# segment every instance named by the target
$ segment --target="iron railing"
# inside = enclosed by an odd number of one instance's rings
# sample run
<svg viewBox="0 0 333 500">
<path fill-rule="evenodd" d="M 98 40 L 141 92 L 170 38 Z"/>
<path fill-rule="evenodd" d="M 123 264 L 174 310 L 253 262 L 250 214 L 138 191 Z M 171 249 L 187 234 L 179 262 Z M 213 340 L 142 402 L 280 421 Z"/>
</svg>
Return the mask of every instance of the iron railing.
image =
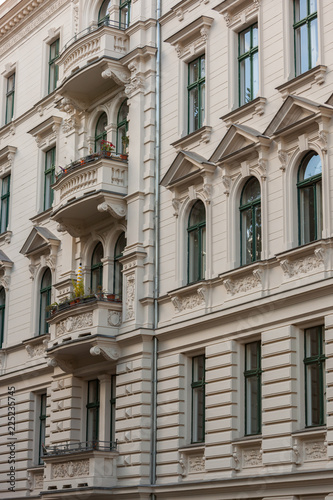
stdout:
<svg viewBox="0 0 333 500">
<path fill-rule="evenodd" d="M 117 441 L 115 442 L 92 440 L 93 441 L 75 442 L 70 442 L 60 443 L 56 445 L 48 446 L 43 446 L 43 453 L 42 457 L 44 458 L 62 455 L 69 455 L 75 453 L 81 453 L 91 451 L 116 451 L 117 447 Z"/>
<path fill-rule="evenodd" d="M 118 29 L 123 31 L 128 27 L 125 23 L 121 23 L 118 21 L 106 19 L 100 22 L 99 22 L 97 26 L 95 25 L 90 26 L 86 28 L 72 37 L 64 46 L 61 51 L 60 55 L 61 55 L 73 44 L 77 41 L 85 36 L 98 30 L 100 27 L 105 26 Z"/>
</svg>

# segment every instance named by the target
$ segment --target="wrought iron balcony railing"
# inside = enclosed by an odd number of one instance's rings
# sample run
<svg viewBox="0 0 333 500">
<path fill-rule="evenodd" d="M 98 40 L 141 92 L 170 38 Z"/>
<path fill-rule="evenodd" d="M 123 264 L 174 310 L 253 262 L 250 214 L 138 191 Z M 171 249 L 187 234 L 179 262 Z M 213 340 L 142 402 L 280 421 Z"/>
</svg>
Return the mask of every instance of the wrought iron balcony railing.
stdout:
<svg viewBox="0 0 333 500">
<path fill-rule="evenodd" d="M 52 457 L 64 455 L 68 455 L 76 453 L 82 453 L 92 451 L 105 451 L 105 452 L 117 450 L 117 441 L 113 442 L 105 441 L 91 440 L 93 441 L 76 442 L 72 443 L 70 442 L 60 443 L 56 445 L 48 446 L 43 446 L 43 459 L 50 457 Z"/>
</svg>

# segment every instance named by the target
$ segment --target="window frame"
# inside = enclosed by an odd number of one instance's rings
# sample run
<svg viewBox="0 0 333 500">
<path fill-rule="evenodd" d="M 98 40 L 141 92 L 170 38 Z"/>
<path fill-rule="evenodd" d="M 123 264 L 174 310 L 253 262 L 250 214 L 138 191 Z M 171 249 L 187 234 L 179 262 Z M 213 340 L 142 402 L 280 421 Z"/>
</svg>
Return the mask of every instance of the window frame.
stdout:
<svg viewBox="0 0 333 500">
<path fill-rule="evenodd" d="M 98 241 L 94 248 L 91 255 L 90 278 L 90 286 L 92 293 L 96 293 L 99 289 L 99 288 L 103 289 L 103 263 L 101 259 L 97 264 L 93 264 L 94 257 L 95 253 L 100 246 L 101 246 L 103 255 L 102 260 L 104 257 L 104 248 L 102 242 Z M 95 272 L 98 272 L 98 277 L 96 290 L 93 289 L 93 278 L 95 274 Z"/>
<path fill-rule="evenodd" d="M 49 69 L 48 76 L 48 94 L 49 94 L 54 91 L 57 87 L 57 83 L 58 79 L 59 71 L 58 65 L 56 64 L 57 58 L 58 60 L 60 54 L 59 51 L 60 42 L 60 38 L 58 38 L 49 44 L 49 56 L 48 65 Z M 53 88 L 51 88 L 51 71 L 54 71 L 54 83 Z M 54 47 L 55 46 L 56 55 L 52 58 L 52 47 Z"/>
<path fill-rule="evenodd" d="M 10 123 L 14 115 L 15 90 L 16 78 L 16 72 L 11 73 L 13 74 L 7 76 L 6 78 L 7 82 L 6 91 L 6 98 L 5 117 L 5 125 Z M 9 88 L 10 82 L 13 77 L 13 83 L 12 88 Z M 9 110 L 8 108 L 10 104 L 10 99 L 11 101 L 11 109 Z"/>
<path fill-rule="evenodd" d="M 315 151 L 309 151 L 302 159 L 299 166 L 297 174 L 297 190 L 298 212 L 298 241 L 299 245 L 302 245 L 316 241 L 322 238 L 323 224 L 323 201 L 322 197 L 323 193 L 322 184 L 322 173 L 314 175 L 302 181 L 299 180 L 300 174 L 304 167 L 304 172 L 312 157 L 318 156 L 320 160 L 322 169 L 322 161 L 320 155 Z M 304 214 L 301 213 L 301 190 L 305 188 L 312 188 L 313 193 L 314 205 L 314 239 L 306 240 L 304 234 L 302 237 L 302 232 L 305 233 L 305 223 Z M 321 217 L 318 219 L 318 190 L 320 190 L 321 212 Z M 321 228 L 318 226 L 320 222 Z"/>
<path fill-rule="evenodd" d="M 305 412 L 305 425 L 307 428 L 312 427 L 317 427 L 325 425 L 326 422 L 325 417 L 325 361 L 326 359 L 324 345 L 324 325 L 320 325 L 304 329 L 304 357 L 303 361 L 304 367 Z M 312 404 L 310 408 L 308 389 L 308 378 L 307 367 L 316 364 L 320 365 L 319 380 L 319 422 L 314 424 L 309 422 L 309 412 L 311 412 L 311 422 L 312 420 L 312 415 L 313 411 Z M 307 333 L 313 329 L 317 329 L 318 341 L 318 354 L 313 356 L 307 356 Z"/>
<path fill-rule="evenodd" d="M 126 239 L 125 232 L 123 232 L 118 236 L 114 249 L 114 256 L 113 277 L 113 293 L 121 299 L 122 299 L 122 285 L 123 281 L 122 268 L 122 264 L 118 261 L 121 259 L 123 255 L 123 250 L 121 253 L 117 254 L 117 248 L 118 244 L 123 236 L 125 240 L 125 243 L 124 250 L 126 246 Z M 119 273 L 119 293 L 117 293 L 116 286 L 116 278 Z"/>
<path fill-rule="evenodd" d="M 95 152 L 96 152 L 100 152 L 101 151 L 101 147 L 99 150 L 99 151 L 97 149 L 98 142 L 99 143 L 104 140 L 106 141 L 107 139 L 107 132 L 105 128 L 104 129 L 100 134 L 97 134 L 97 130 L 99 123 L 105 115 L 106 119 L 106 123 L 108 123 L 108 119 L 107 114 L 104 110 L 99 116 L 96 123 L 95 130 L 94 140 L 95 144 Z"/>
<path fill-rule="evenodd" d="M 204 53 L 195 59 L 187 63 L 188 69 L 187 93 L 188 107 L 188 119 L 187 130 L 188 134 L 192 133 L 200 129 L 203 125 L 205 118 L 206 109 L 205 108 L 205 94 L 202 102 L 201 90 L 203 86 L 206 93 L 206 60 L 205 53 Z M 191 123 L 190 116 L 195 117 L 194 109 L 191 109 L 190 101 L 191 99 L 191 92 L 195 89 L 197 89 L 198 95 L 198 127 L 191 129 L 190 125 Z M 197 62 L 198 64 L 198 79 L 191 83 L 190 81 L 191 69 L 191 65 Z M 205 63 L 204 77 L 201 76 L 202 67 L 201 63 L 204 59 Z M 203 105 L 204 113 L 204 117 L 202 120 L 202 103 Z"/>
<path fill-rule="evenodd" d="M 88 381 L 87 386 L 87 397 L 86 412 L 87 410 L 86 417 L 86 440 L 88 446 L 91 441 L 92 446 L 99 441 L 99 427 L 100 405 L 100 383 L 99 378 Z M 96 412 L 95 421 L 95 425 L 93 428 L 93 434 L 92 439 L 89 439 L 89 428 L 90 416 L 92 413 L 88 410 L 93 410 Z M 97 397 L 94 401 L 89 402 L 90 396 L 90 386 L 92 383 L 96 383 L 97 389 L 96 393 Z"/>
<path fill-rule="evenodd" d="M 120 121 L 119 120 L 119 116 L 123 106 L 127 106 L 128 109 L 127 99 L 125 99 L 121 104 L 118 111 L 117 118 L 117 122 L 116 143 L 116 153 L 119 154 L 126 154 L 126 147 L 124 147 L 123 137 L 128 137 L 127 135 L 128 129 L 128 125 L 127 116 L 124 120 Z M 119 137 L 120 129 L 125 126 L 125 135 L 122 135 L 121 140 L 121 148 L 119 143 L 120 142 Z"/>
<path fill-rule="evenodd" d="M 4 334 L 5 320 L 6 300 L 6 292 L 4 287 L 0 287 L 0 349 L 2 348 L 4 341 Z M 3 304 L 1 304 L 1 296 L 2 292 L 4 295 L 3 300 Z"/>
<path fill-rule="evenodd" d="M 55 172 L 56 152 L 56 148 L 55 146 L 44 152 L 45 157 L 44 172 L 44 196 L 43 207 L 44 211 L 49 210 L 52 206 L 54 195 L 53 188 L 51 187 L 55 180 Z M 48 162 L 49 154 L 51 157 L 50 167 L 48 167 Z M 46 195 L 48 191 L 49 206 L 47 206 L 47 196 Z M 47 187 L 47 181 L 50 177 L 49 187 Z"/>
<path fill-rule="evenodd" d="M 43 443 L 43 439 L 45 441 L 46 431 L 47 408 L 47 394 L 46 392 L 39 395 L 39 435 L 38 458 L 38 465 L 42 465 L 44 464 L 43 455 L 43 445 L 45 445 L 45 442 Z M 43 412 L 43 411 L 45 407 L 45 412 Z"/>
<path fill-rule="evenodd" d="M 40 336 L 45 334 L 49 332 L 49 325 L 46 320 L 50 317 L 50 311 L 45 310 L 45 325 L 42 325 L 42 317 L 43 297 L 45 294 L 46 298 L 46 304 L 45 308 L 51 304 L 52 290 L 52 274 L 50 268 L 46 268 L 43 273 L 41 279 L 40 283 L 39 300 L 39 310 L 40 308 L 39 317 L 39 324 L 38 335 Z M 44 286 L 43 288 L 43 281 L 46 273 L 50 273 L 50 285 Z M 45 331 L 41 331 L 43 326 L 45 326 Z"/>
<path fill-rule="evenodd" d="M 252 24 L 238 33 L 238 94 L 238 98 L 239 106 L 242 106 L 254 100 L 257 96 L 253 95 L 254 86 L 253 75 L 253 56 L 258 53 L 258 95 L 259 93 L 259 28 L 257 20 L 256 22 Z M 242 102 L 242 95 L 241 72 L 241 66 L 242 62 L 249 58 L 250 62 L 250 97 L 248 100 L 246 97 L 246 93 L 247 89 L 243 89 L 244 95 L 244 102 Z M 241 54 L 240 49 L 241 45 L 240 40 L 241 35 L 248 31 L 250 28 L 250 48 L 248 51 Z M 257 28 L 258 38 L 258 45 L 254 47 L 253 44 L 253 29 L 255 27 Z"/>
<path fill-rule="evenodd" d="M 9 214 L 10 191 L 10 187 L 11 175 L 9 172 L 9 174 L 1 178 L 1 194 L 0 215 L 0 235 L 8 230 Z M 7 189 L 4 193 L 4 182 L 7 178 L 8 179 L 7 188 Z M 5 207 L 5 223 L 4 228 L 2 224 L 3 222 L 3 211 Z"/>
<path fill-rule="evenodd" d="M 296 21 L 296 0 L 293 0 L 293 21 L 294 43 L 294 68 L 296 77 L 302 74 L 316 66 L 317 61 L 313 66 L 312 64 L 311 55 L 312 47 L 313 47 L 311 35 L 311 25 L 312 21 L 317 20 L 317 37 L 316 41 L 317 47 L 317 54 L 319 54 L 319 44 L 318 21 L 318 4 L 316 4 L 317 10 L 310 15 L 310 0 L 306 0 L 307 6 L 307 14 L 305 18 Z M 307 59 L 308 67 L 303 71 L 301 70 L 302 60 L 301 54 L 297 48 L 297 30 L 305 25 L 307 26 L 308 55 L 308 61 Z M 317 58 L 318 61 L 318 55 Z"/>
<path fill-rule="evenodd" d="M 261 340 L 256 340 L 256 341 L 244 344 L 244 352 L 245 356 L 244 363 L 244 404 L 244 435 L 247 436 L 260 435 L 262 426 L 262 405 L 261 382 L 261 376 L 262 372 L 261 363 Z M 258 423 L 256 432 L 248 432 L 249 422 L 251 423 L 251 419 L 252 415 L 251 409 L 248 404 L 248 387 L 247 381 L 255 376 L 257 380 L 257 421 Z M 257 348 L 257 365 L 255 369 L 247 369 L 247 347 L 256 344 Z"/>
<path fill-rule="evenodd" d="M 119 0 L 119 28 L 121 29 L 125 29 L 129 27 L 130 26 L 131 6 L 131 0 Z M 126 18 L 126 22 L 124 24 L 122 21 L 122 15 L 126 8 L 127 8 Z"/>
<path fill-rule="evenodd" d="M 207 251 L 206 250 L 207 240 L 206 242 L 207 234 L 206 228 L 207 222 L 207 218 L 206 207 L 203 201 L 199 199 L 192 206 L 188 217 L 187 232 L 187 284 L 191 284 L 205 279 L 206 269 L 207 265 L 206 258 Z M 190 237 L 196 230 L 198 233 L 198 267 L 198 275 L 197 279 L 190 280 L 190 267 L 191 262 L 190 260 L 191 254 L 190 250 L 191 246 L 191 242 Z M 202 204 L 205 211 L 205 220 L 197 224 L 190 226 L 190 221 L 193 210 L 195 206 L 200 203 Z M 203 268 L 203 259 L 205 263 L 204 270 Z M 202 250 L 204 247 L 204 253 Z M 203 253 L 205 255 L 203 258 Z"/>
<path fill-rule="evenodd" d="M 116 382 L 116 374 L 112 374 L 114 375 L 111 375 L 111 388 L 110 409 L 110 441 L 111 443 L 115 443 L 116 441 L 115 437 L 116 433 Z"/>
<path fill-rule="evenodd" d="M 239 210 L 240 214 L 240 262 L 241 266 L 250 264 L 261 260 L 261 255 L 260 255 L 258 259 L 256 257 L 257 253 L 261 254 L 262 250 L 262 225 L 261 202 L 261 186 L 259 180 L 255 176 L 251 176 L 245 183 L 242 190 L 240 200 Z M 252 236 L 252 255 L 251 262 L 244 262 L 244 245 L 246 246 L 247 239 L 243 221 L 244 215 L 243 215 L 247 210 L 251 210 L 251 215 L 252 227 L 254 228 Z M 256 180 L 259 186 L 260 192 L 260 197 L 250 202 L 244 203 L 242 201 L 243 196 L 248 185 L 252 180 Z M 261 222 L 260 227 L 260 249 L 257 249 L 257 234 L 255 221 L 256 217 L 256 210 L 260 205 L 260 218 Z"/>
<path fill-rule="evenodd" d="M 205 443 L 205 383 L 205 374 L 206 366 L 204 353 L 196 356 L 192 357 L 192 365 L 191 388 L 191 443 Z M 202 439 L 195 439 L 195 433 L 199 434 L 200 423 L 199 420 L 199 415 L 195 419 L 194 412 L 194 395 L 202 389 L 202 418 L 201 422 L 202 430 Z M 194 380 L 195 360 L 198 360 L 200 358 L 203 362 L 203 377 L 198 380 Z M 195 430 L 194 425 L 195 420 L 198 420 Z"/>
</svg>

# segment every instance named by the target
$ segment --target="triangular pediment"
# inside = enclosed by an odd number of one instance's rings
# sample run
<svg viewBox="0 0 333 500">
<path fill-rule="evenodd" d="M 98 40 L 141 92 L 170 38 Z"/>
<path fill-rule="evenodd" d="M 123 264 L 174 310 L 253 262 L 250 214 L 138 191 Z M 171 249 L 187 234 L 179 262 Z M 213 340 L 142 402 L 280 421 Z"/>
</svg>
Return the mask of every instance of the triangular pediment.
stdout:
<svg viewBox="0 0 333 500">
<path fill-rule="evenodd" d="M 26 256 L 41 252 L 45 249 L 51 246 L 59 246 L 60 240 L 51 233 L 47 228 L 35 226 L 30 233 L 23 246 L 19 252 Z"/>
<path fill-rule="evenodd" d="M 328 100 L 327 100 L 325 104 L 332 106 L 333 106 L 333 93 L 332 93 Z"/>
<path fill-rule="evenodd" d="M 171 165 L 161 182 L 161 185 L 170 189 L 173 187 L 194 179 L 206 173 L 211 173 L 215 170 L 216 166 L 197 153 L 186 151 L 180 151 Z"/>
<path fill-rule="evenodd" d="M 308 122 L 319 115 L 328 115 L 332 114 L 333 110 L 330 105 L 323 105 L 299 96 L 290 95 L 286 99 L 281 107 L 267 128 L 265 134 L 269 136 L 279 135 L 285 131 L 293 128 L 306 127 Z"/>
<path fill-rule="evenodd" d="M 254 129 L 243 125 L 238 125 L 232 124 L 214 152 L 209 161 L 214 162 L 220 162 L 235 156 L 241 156 L 241 153 L 248 154 L 249 150 L 256 148 L 260 144 L 268 146 L 270 142 L 269 138 L 263 135 Z"/>
</svg>

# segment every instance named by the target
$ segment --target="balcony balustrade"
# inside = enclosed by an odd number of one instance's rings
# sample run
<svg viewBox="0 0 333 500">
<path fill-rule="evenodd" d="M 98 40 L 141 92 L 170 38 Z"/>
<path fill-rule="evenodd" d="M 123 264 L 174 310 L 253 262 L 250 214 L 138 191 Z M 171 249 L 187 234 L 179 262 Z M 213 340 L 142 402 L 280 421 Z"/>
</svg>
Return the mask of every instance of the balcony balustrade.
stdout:
<svg viewBox="0 0 333 500">
<path fill-rule="evenodd" d="M 128 168 L 127 161 L 114 154 L 107 156 L 106 152 L 93 154 L 72 163 L 61 170 L 56 177 L 56 181 L 53 185 L 54 197 L 52 218 L 64 226 L 64 230 L 68 231 L 73 236 L 80 236 L 83 228 L 98 222 L 109 213 L 116 218 L 123 218 L 126 213 L 126 204 L 123 199 L 127 194 L 127 172 Z"/>
<path fill-rule="evenodd" d="M 56 445 L 44 447 L 44 453 L 43 458 L 45 466 L 43 490 L 47 491 L 75 489 L 82 489 L 82 493 L 87 487 L 91 493 L 91 488 L 109 488 L 115 486 L 116 482 L 116 471 L 117 443 L 100 441 L 89 441 L 85 442 L 74 442 L 60 443 Z"/>
<path fill-rule="evenodd" d="M 59 69 L 59 77 L 58 88 L 61 94 L 71 97 L 75 97 L 76 101 L 81 101 L 85 103 L 93 101 L 96 95 L 101 95 L 106 91 L 110 92 L 126 82 L 129 76 L 122 64 L 119 60 L 129 52 L 129 38 L 124 31 L 125 27 L 118 22 L 107 20 L 99 25 L 94 24 L 79 33 L 66 43 L 57 61 Z M 105 71 L 111 69 L 111 79 Z"/>
</svg>

